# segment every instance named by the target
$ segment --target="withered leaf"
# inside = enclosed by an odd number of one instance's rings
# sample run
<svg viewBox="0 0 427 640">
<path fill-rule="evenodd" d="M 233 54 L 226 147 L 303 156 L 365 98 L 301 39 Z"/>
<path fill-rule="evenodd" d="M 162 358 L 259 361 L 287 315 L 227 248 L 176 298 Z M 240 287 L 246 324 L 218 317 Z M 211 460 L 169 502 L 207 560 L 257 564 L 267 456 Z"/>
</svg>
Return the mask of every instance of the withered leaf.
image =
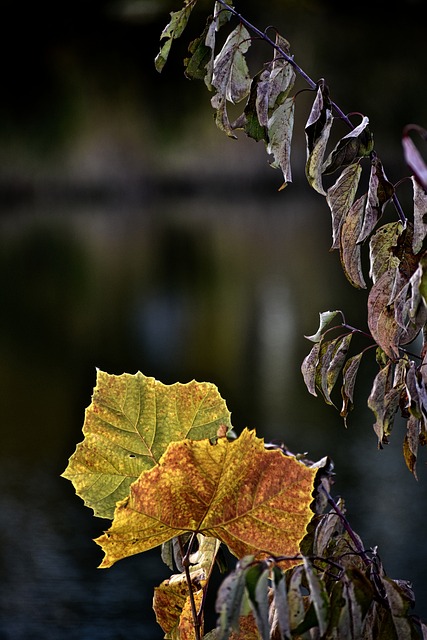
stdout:
<svg viewBox="0 0 427 640">
<path fill-rule="evenodd" d="M 248 137 L 250 137 L 257 141 L 263 140 L 266 144 L 268 143 L 267 124 L 261 123 L 258 114 L 256 103 L 257 102 L 258 88 L 261 82 L 262 74 L 254 77 L 251 84 L 250 94 L 243 113 L 239 117 L 231 126 L 233 130 L 239 129 L 243 129 Z"/>
<path fill-rule="evenodd" d="M 166 40 L 155 59 L 155 67 L 158 72 L 162 71 L 166 63 L 171 47 L 173 39 L 179 38 L 187 25 L 190 15 L 198 0 L 185 0 L 184 5 L 179 11 L 172 11 L 170 14 L 171 20 L 161 33 L 160 40 Z"/>
<path fill-rule="evenodd" d="M 329 622 L 330 605 L 329 598 L 324 582 L 317 574 L 310 561 L 306 556 L 303 560 L 306 577 L 310 593 L 310 600 L 313 605 L 316 615 L 320 637 L 324 636 Z"/>
<path fill-rule="evenodd" d="M 396 386 L 392 386 L 392 373 L 391 362 L 390 362 L 379 371 L 375 378 L 370 395 L 368 399 L 368 406 L 374 413 L 376 420 L 374 426 L 374 430 L 378 438 L 378 445 L 380 448 L 384 444 L 388 443 L 388 439 L 391 433 L 394 422 L 395 414 L 398 408 L 400 396 L 404 387 L 403 383 Z"/>
<path fill-rule="evenodd" d="M 341 227 L 353 203 L 362 171 L 359 163 L 355 162 L 344 169 L 333 186 L 328 189 L 326 199 L 331 212 L 332 220 L 332 244 L 331 249 L 338 249 L 340 246 L 340 239 Z M 359 213 L 358 208 L 355 213 Z"/>
<path fill-rule="evenodd" d="M 413 251 L 416 255 L 423 247 L 423 246 L 427 232 L 427 193 L 412 176 L 413 190 L 414 214 L 413 247 Z"/>
<path fill-rule="evenodd" d="M 405 462 L 409 470 L 417 480 L 416 466 L 418 454 L 418 447 L 420 442 L 421 424 L 420 420 L 414 416 L 412 414 L 407 421 L 406 432 L 403 444 L 403 454 Z"/>
<path fill-rule="evenodd" d="M 367 287 L 363 276 L 361 256 L 361 245 L 356 242 L 359 235 L 362 224 L 363 216 L 366 200 L 366 195 L 363 195 L 351 206 L 342 223 L 340 234 L 340 258 L 344 273 L 351 284 L 356 288 L 363 289 Z"/>
<path fill-rule="evenodd" d="M 207 73 L 206 68 L 211 59 L 213 52 L 211 48 L 206 44 L 206 40 L 210 27 L 212 21 L 212 17 L 209 17 L 205 28 L 201 35 L 189 44 L 188 49 L 190 56 L 184 60 L 184 72 L 186 77 L 190 79 L 203 80 L 205 79 Z"/>
<path fill-rule="evenodd" d="M 294 98 L 286 98 L 274 111 L 268 121 L 268 138 L 267 153 L 272 154 L 275 159 L 269 164 L 274 168 L 281 168 L 283 173 L 285 185 L 292 180 L 291 164 L 290 163 L 292 134 L 293 130 L 295 105 Z"/>
<path fill-rule="evenodd" d="M 83 429 L 84 439 L 77 447 L 62 475 L 73 483 L 76 492 L 98 517 L 112 518 L 117 501 L 128 495 L 130 485 L 142 472 L 156 465 L 170 442 L 187 438 L 198 439 L 215 437 L 219 426 L 224 424 L 231 431 L 230 414 L 215 385 L 193 381 L 186 384 L 165 385 L 158 381 L 139 372 L 135 375 L 127 374 L 116 376 L 98 370 L 96 384 L 90 406 L 86 409 Z"/>
<path fill-rule="evenodd" d="M 341 391 L 343 402 L 342 408 L 340 414 L 345 420 L 349 412 L 353 407 L 353 399 L 355 383 L 361 360 L 363 356 L 363 352 L 361 352 L 348 359 L 344 366 L 342 376 L 343 374 L 343 383 Z"/>
<path fill-rule="evenodd" d="M 332 106 L 329 94 L 329 89 L 324 80 L 325 79 L 320 79 L 317 84 L 316 96 L 309 115 L 305 128 L 307 151 L 309 155 L 314 148 L 330 118 Z"/>
<path fill-rule="evenodd" d="M 217 90 L 220 95 L 230 102 L 237 103 L 249 94 L 251 80 L 250 78 L 245 56 L 251 44 L 251 39 L 249 33 L 243 24 L 239 24 L 229 35 L 222 49 L 215 58 L 212 79 L 212 84 Z"/>
<path fill-rule="evenodd" d="M 274 111 L 287 97 L 294 84 L 296 75 L 294 69 L 288 61 L 275 51 L 275 55 L 272 62 L 268 66 L 260 75 L 260 80 L 257 86 L 256 109 L 261 126 L 268 126 L 268 121 Z M 276 38 L 276 45 L 282 49 L 284 53 L 289 54 L 290 46 L 288 42 L 281 36 L 277 33 Z"/>
<path fill-rule="evenodd" d="M 204 80 L 205 84 L 210 91 L 212 90 L 212 79 L 214 67 L 215 50 L 216 40 L 216 34 L 222 26 L 228 22 L 233 14 L 229 11 L 224 9 L 222 5 L 218 2 L 215 2 L 213 14 L 210 22 L 208 21 L 208 27 L 204 44 L 210 51 L 209 58 L 205 66 L 205 75 Z"/>
<path fill-rule="evenodd" d="M 393 271 L 399 268 L 400 260 L 396 253 L 399 238 L 403 230 L 403 225 L 399 221 L 382 225 L 372 236 L 369 243 L 370 269 L 369 274 L 374 284 L 384 272 L 388 270 Z"/>
<path fill-rule="evenodd" d="M 313 342 L 320 342 L 323 336 L 324 332 L 330 323 L 339 315 L 343 318 L 342 312 L 339 310 L 332 311 L 319 312 L 319 327 L 316 333 L 312 335 L 308 336 L 304 336 L 309 340 Z"/>
<path fill-rule="evenodd" d="M 233 442 L 221 437 L 214 446 L 209 440 L 172 442 L 156 467 L 142 473 L 137 481 L 132 484 L 129 497 L 118 504 L 111 528 L 95 541 L 103 548 L 106 555 L 100 567 L 109 567 L 121 558 L 145 551 L 187 531 L 197 532 L 223 541 L 237 558 L 247 555 L 297 555 L 307 525 L 312 516 L 310 507 L 315 471 L 278 450 L 266 450 L 263 441 L 255 436 L 253 432 L 246 429 Z M 293 566 L 297 561 L 288 561 L 285 566 Z"/>
<path fill-rule="evenodd" d="M 353 334 L 349 333 L 332 340 L 322 342 L 316 372 L 316 385 L 322 393 L 325 401 L 328 404 L 333 405 L 330 395 L 334 387 L 339 374 L 343 366 L 349 347 L 349 346 Z"/>
<path fill-rule="evenodd" d="M 305 128 L 307 148 L 307 158 L 305 170 L 307 179 L 309 183 L 316 191 L 322 195 L 326 195 L 322 182 L 322 166 L 326 148 L 329 138 L 333 120 L 332 113 L 332 108 L 327 86 L 323 80 L 319 81 L 315 100 L 309 115 Z"/>
<path fill-rule="evenodd" d="M 368 325 L 371 333 L 374 339 L 387 355 L 393 360 L 397 358 L 399 354 L 398 348 L 401 343 L 401 339 L 404 333 L 404 329 L 396 322 L 393 305 L 389 304 L 390 297 L 394 282 L 394 272 L 390 270 L 384 272 L 380 278 L 376 281 L 372 287 L 368 297 Z"/>
<path fill-rule="evenodd" d="M 339 141 L 334 149 L 323 164 L 322 171 L 324 175 L 330 174 L 341 168 L 345 167 L 356 162 L 356 160 L 369 155 L 373 149 L 373 138 L 368 126 L 370 120 L 364 115 L 361 123 Z"/>
<path fill-rule="evenodd" d="M 363 223 L 358 242 L 363 242 L 372 232 L 383 213 L 385 206 L 393 196 L 394 192 L 394 187 L 388 180 L 385 175 L 382 164 L 378 157 L 374 157 L 371 162 L 371 168 L 368 191 L 368 195 Z"/>
<path fill-rule="evenodd" d="M 301 370 L 305 384 L 308 390 L 312 395 L 317 396 L 316 389 L 316 376 L 317 366 L 319 361 L 319 357 L 321 346 L 321 342 L 319 341 L 313 346 L 309 353 L 304 359 L 301 366 Z"/>
<path fill-rule="evenodd" d="M 251 81 L 245 55 L 251 44 L 251 37 L 243 24 L 239 24 L 229 35 L 223 47 L 214 60 L 211 84 L 218 91 L 211 100 L 212 107 L 216 110 L 215 120 L 218 127 L 231 137 L 236 137 L 229 120 L 227 109 L 227 102 L 238 103 L 250 93 Z"/>
<path fill-rule="evenodd" d="M 194 638 L 194 632 L 192 618 L 188 616 L 187 608 L 190 602 L 187 580 L 185 573 L 172 575 L 169 579 L 163 581 L 154 591 L 153 606 L 157 621 L 167 635 L 178 628 L 183 629 L 188 627 L 189 637 Z M 207 584 L 212 571 L 220 542 L 214 538 L 209 538 L 198 534 L 199 549 L 190 556 L 189 572 L 195 598 L 200 600 L 203 594 L 202 588 Z"/>
</svg>

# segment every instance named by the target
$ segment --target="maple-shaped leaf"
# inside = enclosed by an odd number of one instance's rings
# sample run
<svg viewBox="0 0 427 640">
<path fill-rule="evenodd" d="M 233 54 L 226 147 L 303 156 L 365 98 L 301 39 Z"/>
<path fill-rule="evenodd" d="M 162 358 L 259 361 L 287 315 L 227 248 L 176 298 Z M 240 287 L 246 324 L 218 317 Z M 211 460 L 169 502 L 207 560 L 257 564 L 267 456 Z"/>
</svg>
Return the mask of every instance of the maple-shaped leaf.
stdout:
<svg viewBox="0 0 427 640">
<path fill-rule="evenodd" d="M 332 244 L 331 249 L 338 249 L 340 245 L 340 237 L 341 227 L 353 203 L 359 182 L 361 173 L 361 168 L 359 162 L 355 162 L 344 169 L 334 184 L 328 189 L 326 199 L 331 212 L 332 220 Z"/>
<path fill-rule="evenodd" d="M 312 515 L 310 508 L 315 471 L 278 450 L 266 450 L 262 439 L 257 438 L 252 430 L 245 429 L 234 442 L 220 437 L 215 445 L 208 440 L 186 440 L 171 443 L 156 467 L 142 473 L 136 482 L 132 483 L 129 496 L 117 505 L 111 528 L 95 541 L 103 548 L 106 555 L 100 567 L 109 567 L 120 559 L 152 548 L 188 531 L 214 537 L 225 543 L 231 552 L 238 557 L 249 555 L 280 555 L 295 556 Z"/>
<path fill-rule="evenodd" d="M 128 495 L 130 485 L 141 473 L 157 464 L 170 442 L 187 438 L 198 439 L 215 437 L 220 426 L 224 425 L 231 430 L 230 413 L 214 384 L 193 381 L 186 384 L 165 385 L 151 377 L 147 377 L 140 373 L 115 376 L 98 370 L 97 379 L 90 406 L 86 409 L 83 429 L 84 439 L 77 447 L 62 475 L 73 483 L 76 492 L 94 512 L 96 516 L 112 519 L 117 502 Z"/>
<path fill-rule="evenodd" d="M 376 156 L 371 163 L 371 168 L 368 191 L 368 195 L 362 228 L 357 242 L 363 242 L 372 232 L 375 226 L 382 215 L 386 204 L 390 201 L 394 193 L 394 186 L 387 180 L 381 161 Z"/>
<path fill-rule="evenodd" d="M 198 0 L 185 0 L 184 5 L 179 11 L 170 12 L 171 20 L 161 33 L 160 40 L 166 40 L 155 59 L 155 67 L 158 72 L 162 71 L 168 58 L 173 40 L 179 38 L 182 34 L 187 24 L 192 11 Z"/>
</svg>

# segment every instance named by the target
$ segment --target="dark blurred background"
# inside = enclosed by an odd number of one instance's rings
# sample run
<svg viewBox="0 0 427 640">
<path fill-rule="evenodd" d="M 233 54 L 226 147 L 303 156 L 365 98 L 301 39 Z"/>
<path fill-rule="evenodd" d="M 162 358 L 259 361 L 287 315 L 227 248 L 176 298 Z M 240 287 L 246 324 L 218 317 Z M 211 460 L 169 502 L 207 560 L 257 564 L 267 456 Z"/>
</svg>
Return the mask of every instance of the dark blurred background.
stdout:
<svg viewBox="0 0 427 640">
<path fill-rule="evenodd" d="M 81 435 L 85 408 L 90 402 L 97 367 L 114 374 L 139 370 L 166 383 L 196 379 L 215 383 L 229 406 L 236 432 L 247 425 L 267 440 L 280 439 L 294 452 L 307 452 L 313 460 L 329 454 L 336 465 L 335 495 L 345 496 L 350 520 L 368 548 L 377 545 L 389 576 L 412 581 L 417 599 L 416 612 L 427 618 L 426 550 L 425 546 L 427 475 L 422 451 L 417 482 L 405 468 L 401 451 L 404 428 L 397 422 L 390 446 L 378 452 L 366 399 L 375 369 L 371 357 L 362 364 L 356 388 L 356 407 L 345 430 L 337 412 L 306 392 L 299 368 L 311 345 L 303 336 L 317 331 L 319 311 L 342 308 L 350 324 L 366 328 L 366 294 L 352 289 L 342 274 L 337 253 L 330 253 L 330 215 L 324 198 L 309 190 L 304 177 L 305 144 L 303 128 L 314 96 L 307 91 L 298 95 L 293 146 L 293 184 L 280 193 L 281 173 L 271 169 L 262 143 L 229 140 L 214 126 L 209 94 L 203 84 L 185 80 L 182 63 L 188 41 L 201 33 L 211 2 L 200 0 L 182 40 L 174 43 L 171 58 L 161 76 L 152 65 L 169 12 L 180 7 L 180 2 L 145 0 L 34 2 L 3 0 L 0 24 L 0 299 L 1 470 L 0 477 L 0 640 L 100 640 L 137 638 L 151 640 L 163 637 L 150 608 L 154 586 L 170 574 L 155 551 L 124 560 L 105 572 L 97 569 L 102 551 L 92 542 L 109 524 L 93 517 L 61 474 Z M 297 61 L 314 80 L 324 76 L 335 100 L 345 112 L 356 111 L 369 115 L 378 153 L 392 183 L 409 174 L 402 158 L 400 138 L 403 126 L 411 121 L 427 127 L 425 72 L 425 22 L 421 18 L 422 0 L 383 5 L 370 2 L 271 1 L 267 4 L 248 0 L 237 7 L 261 29 L 273 24 L 290 42 Z M 272 57 L 267 45 L 254 43 L 253 65 Z M 404 182 L 397 193 L 411 215 L 411 188 Z M 392 208 L 384 216 L 395 219 Z"/>
</svg>

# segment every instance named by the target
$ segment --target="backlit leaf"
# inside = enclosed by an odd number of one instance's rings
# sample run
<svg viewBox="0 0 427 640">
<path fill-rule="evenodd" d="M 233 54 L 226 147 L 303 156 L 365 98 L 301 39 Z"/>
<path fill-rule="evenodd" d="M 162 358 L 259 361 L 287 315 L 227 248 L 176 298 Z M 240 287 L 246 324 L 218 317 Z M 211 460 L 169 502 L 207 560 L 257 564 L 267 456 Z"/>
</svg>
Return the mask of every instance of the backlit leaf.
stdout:
<svg viewBox="0 0 427 640">
<path fill-rule="evenodd" d="M 373 138 L 368 126 L 370 120 L 364 115 L 361 123 L 339 141 L 334 149 L 323 164 L 322 170 L 324 175 L 330 174 L 341 168 L 345 167 L 356 162 L 356 160 L 369 155 L 373 149 Z"/>
<path fill-rule="evenodd" d="M 239 437 L 231 442 L 221 437 L 214 445 L 209 440 L 172 442 L 159 462 L 153 469 L 143 472 L 137 481 L 132 484 L 129 497 L 118 504 L 111 528 L 96 541 L 106 554 L 100 567 L 109 567 L 121 558 L 145 551 L 187 531 L 197 532 L 214 537 L 225 543 L 233 554 L 239 557 L 251 554 L 259 556 L 278 555 L 294 556 L 299 553 L 299 546 L 312 515 L 310 506 L 315 471 L 278 450 L 266 450 L 263 441 L 255 436 L 253 432 L 245 429 Z M 285 561 L 286 566 L 293 566 L 298 561 Z"/>
<path fill-rule="evenodd" d="M 340 246 L 340 237 L 342 225 L 353 203 L 359 182 L 361 173 L 361 167 L 359 163 L 355 162 L 344 169 L 334 184 L 327 191 L 326 199 L 331 212 L 332 220 L 332 244 L 331 249 L 338 249 Z M 357 209 L 355 213 L 359 213 Z"/>
<path fill-rule="evenodd" d="M 337 315 L 342 315 L 341 311 L 337 310 L 332 311 L 327 311 L 319 313 L 320 320 L 318 329 L 316 333 L 312 335 L 308 336 L 304 336 L 309 340 L 313 342 L 319 342 L 322 338 L 324 331 Z"/>
<path fill-rule="evenodd" d="M 197 1 L 198 0 L 185 0 L 184 6 L 178 11 L 170 12 L 171 20 L 161 33 L 160 40 L 166 39 L 166 42 L 162 46 L 159 53 L 156 57 L 155 62 L 155 67 L 158 72 L 162 71 L 168 57 L 173 39 L 179 38 L 187 25 L 190 15 Z"/>
<path fill-rule="evenodd" d="M 362 196 L 351 206 L 342 223 L 340 233 L 340 258 L 344 273 L 351 284 L 356 288 L 363 289 L 367 287 L 363 276 L 361 257 L 361 246 L 357 241 L 361 228 L 366 200 L 366 195 Z"/>
<path fill-rule="evenodd" d="M 179 619 L 179 623 L 178 627 L 179 633 L 179 640 L 197 640 L 194 625 L 191 601 L 190 602 L 190 597 L 187 597 Z M 203 603 L 204 594 L 202 589 L 201 589 L 194 593 L 194 602 L 196 610 L 199 611 Z M 200 630 L 203 634 L 203 619 Z"/>
<path fill-rule="evenodd" d="M 368 195 L 362 228 L 358 240 L 359 242 L 363 242 L 372 232 L 376 224 L 382 215 L 386 204 L 392 197 L 394 193 L 394 187 L 388 180 L 385 175 L 381 161 L 377 157 L 372 160 L 368 191 Z"/>
<path fill-rule="evenodd" d="M 165 385 L 158 381 L 139 372 L 135 374 L 110 375 L 98 370 L 91 405 L 86 409 L 83 429 L 84 439 L 77 447 L 62 475 L 73 483 L 76 492 L 98 517 L 112 518 L 117 501 L 121 500 L 128 495 L 131 483 L 136 480 L 142 471 L 152 468 L 157 463 L 171 441 L 189 438 L 196 440 L 215 437 L 220 426 L 225 424 L 230 431 L 230 413 L 214 384 L 193 381 L 186 384 Z"/>
</svg>

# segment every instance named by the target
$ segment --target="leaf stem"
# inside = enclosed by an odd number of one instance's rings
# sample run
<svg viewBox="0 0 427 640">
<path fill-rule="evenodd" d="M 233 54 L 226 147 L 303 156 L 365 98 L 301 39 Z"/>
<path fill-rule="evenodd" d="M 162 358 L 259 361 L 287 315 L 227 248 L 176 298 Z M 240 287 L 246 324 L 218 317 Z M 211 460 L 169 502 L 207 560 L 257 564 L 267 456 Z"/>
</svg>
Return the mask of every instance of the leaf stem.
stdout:
<svg viewBox="0 0 427 640">
<path fill-rule="evenodd" d="M 182 564 L 184 568 L 189 593 L 191 610 L 193 619 L 193 623 L 195 634 L 195 640 L 201 640 L 201 630 L 200 617 L 197 611 L 195 602 L 192 582 L 190 572 L 190 555 L 196 539 L 196 532 L 193 532 L 186 551 L 184 554 L 184 546 L 180 536 L 178 538 L 182 556 Z"/>
</svg>

